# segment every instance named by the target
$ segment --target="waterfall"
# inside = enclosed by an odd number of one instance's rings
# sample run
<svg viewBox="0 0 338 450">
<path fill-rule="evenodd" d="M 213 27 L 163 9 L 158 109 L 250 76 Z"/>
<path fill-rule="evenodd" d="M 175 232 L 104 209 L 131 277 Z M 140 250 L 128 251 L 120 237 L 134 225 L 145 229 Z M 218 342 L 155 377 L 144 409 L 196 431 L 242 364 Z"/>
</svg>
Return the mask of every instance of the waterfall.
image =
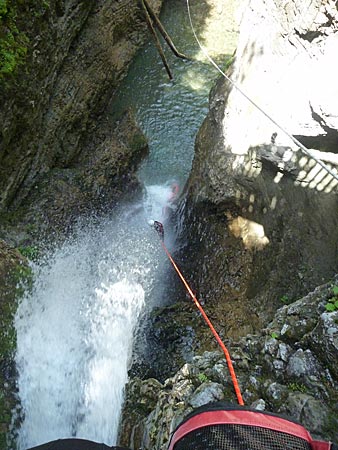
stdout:
<svg viewBox="0 0 338 450">
<path fill-rule="evenodd" d="M 153 231 L 147 224 L 148 218 L 161 220 L 171 206 L 168 201 L 171 194 L 170 183 L 162 184 L 164 180 L 174 178 L 183 186 L 191 168 L 195 135 L 208 110 L 208 94 L 215 75 L 210 65 L 198 63 L 200 57 L 188 23 L 184 2 L 176 0 L 164 5 L 162 17 L 183 52 L 192 56 L 193 60 L 183 62 L 169 54 L 168 58 L 175 75 L 175 82 L 169 83 L 153 43 L 147 44 L 137 56 L 112 102 L 112 117 L 117 116 L 127 108 L 134 109 L 139 124 L 149 141 L 149 156 L 139 170 L 139 178 L 148 186 L 144 203 L 130 206 L 109 218 L 78 228 L 78 233 L 38 264 L 32 266 L 35 281 L 32 290 L 23 298 L 16 315 L 17 344 L 18 392 L 22 408 L 20 416 L 22 422 L 17 439 L 19 450 L 51 440 L 70 437 L 85 438 L 114 445 L 116 441 L 120 414 L 135 330 L 142 318 L 143 311 L 164 302 L 167 290 L 161 278 L 169 265 Z M 225 18 L 214 8 L 220 28 L 211 23 L 205 36 L 214 45 L 220 40 L 225 47 L 218 51 L 221 59 L 234 51 L 223 39 L 223 30 L 233 28 L 224 20 L 232 15 L 224 12 Z M 205 2 L 196 2 L 194 13 L 205 33 Z M 166 244 L 170 247 L 170 234 L 166 233 Z"/>
<path fill-rule="evenodd" d="M 150 186 L 144 205 L 136 205 L 125 209 L 112 219 L 103 219 L 98 223 L 79 227 L 77 234 L 38 264 L 32 265 L 35 280 L 32 290 L 22 299 L 16 315 L 18 386 L 22 410 L 22 423 L 17 439 L 19 448 L 24 449 L 52 440 L 69 437 L 77 437 L 102 442 L 113 446 L 116 442 L 124 386 L 127 381 L 134 331 L 145 303 L 154 297 L 154 284 L 163 270 L 158 270 L 160 264 L 165 261 L 155 232 L 147 224 L 147 218 L 158 218 L 166 204 L 170 191 L 169 186 Z"/>
</svg>

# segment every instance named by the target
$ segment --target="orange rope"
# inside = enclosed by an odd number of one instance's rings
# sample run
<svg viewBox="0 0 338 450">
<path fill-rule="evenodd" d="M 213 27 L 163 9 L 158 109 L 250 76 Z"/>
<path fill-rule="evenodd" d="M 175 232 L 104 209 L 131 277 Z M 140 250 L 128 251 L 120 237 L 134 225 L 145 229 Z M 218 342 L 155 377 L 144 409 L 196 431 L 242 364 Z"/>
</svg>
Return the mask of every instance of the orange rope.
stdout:
<svg viewBox="0 0 338 450">
<path fill-rule="evenodd" d="M 244 404 L 236 375 L 233 366 L 230 355 L 228 351 L 214 327 L 194 294 L 172 257 L 164 243 L 162 239 L 161 242 L 164 250 L 173 266 L 183 283 L 195 304 L 201 313 L 206 323 L 207 323 L 213 334 L 223 351 L 225 356 L 230 374 L 232 380 L 238 403 L 243 406 Z"/>
</svg>

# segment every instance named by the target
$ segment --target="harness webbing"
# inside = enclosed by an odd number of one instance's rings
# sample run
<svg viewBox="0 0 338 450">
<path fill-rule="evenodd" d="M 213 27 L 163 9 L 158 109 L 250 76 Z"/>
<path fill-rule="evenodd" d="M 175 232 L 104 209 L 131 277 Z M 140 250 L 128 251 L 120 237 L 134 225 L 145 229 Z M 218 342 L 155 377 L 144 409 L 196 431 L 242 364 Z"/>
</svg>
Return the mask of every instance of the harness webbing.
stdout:
<svg viewBox="0 0 338 450">
<path fill-rule="evenodd" d="M 239 385 L 231 359 L 230 354 L 225 345 L 221 339 L 201 305 L 194 294 L 188 283 L 185 279 L 170 253 L 162 240 L 161 241 L 162 246 L 166 254 L 178 275 L 196 306 L 201 313 L 205 321 L 209 327 L 221 348 L 225 356 L 229 371 L 232 381 L 238 402 L 240 405 L 244 405 Z"/>
</svg>

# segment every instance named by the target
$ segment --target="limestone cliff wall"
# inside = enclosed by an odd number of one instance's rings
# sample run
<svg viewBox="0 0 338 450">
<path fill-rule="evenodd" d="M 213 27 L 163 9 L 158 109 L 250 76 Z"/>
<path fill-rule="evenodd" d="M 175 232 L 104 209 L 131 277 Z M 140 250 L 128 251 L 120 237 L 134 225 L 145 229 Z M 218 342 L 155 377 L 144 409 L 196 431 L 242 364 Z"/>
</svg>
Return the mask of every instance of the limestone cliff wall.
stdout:
<svg viewBox="0 0 338 450">
<path fill-rule="evenodd" d="M 104 110 L 118 83 L 124 75 L 133 56 L 146 37 L 146 24 L 138 2 L 130 0 L 98 1 L 62 0 L 57 2 L 29 2 L 25 5 L 17 3 L 18 27 L 29 39 L 27 56 L 24 64 L 19 67 L 16 77 L 9 79 L 1 88 L 0 121 L 1 125 L 0 142 L 0 206 L 2 210 L 22 205 L 32 188 L 52 169 L 63 169 L 76 165 L 78 156 L 85 150 L 92 151 L 93 142 L 98 148 L 104 139 L 98 125 L 98 117 Z M 105 124 L 105 136 L 113 134 L 114 127 Z M 153 5 L 158 12 L 160 2 L 154 1 Z"/>
<path fill-rule="evenodd" d="M 202 298 L 214 309 L 218 324 L 228 336 L 238 336 L 259 328 L 270 318 L 282 301 L 294 300 L 337 272 L 338 205 L 337 184 L 315 161 L 302 153 L 289 138 L 241 95 L 229 82 L 222 78 L 217 83 L 210 95 L 210 111 L 197 136 L 193 166 L 182 205 L 184 221 L 181 231 L 183 250 L 182 262 L 194 277 L 194 286 Z M 338 15 L 336 2 L 259 0 L 243 3 L 239 42 L 235 60 L 229 74 L 247 94 L 331 167 L 338 167 L 338 133 L 336 96 L 338 68 L 333 50 L 338 48 Z"/>
</svg>

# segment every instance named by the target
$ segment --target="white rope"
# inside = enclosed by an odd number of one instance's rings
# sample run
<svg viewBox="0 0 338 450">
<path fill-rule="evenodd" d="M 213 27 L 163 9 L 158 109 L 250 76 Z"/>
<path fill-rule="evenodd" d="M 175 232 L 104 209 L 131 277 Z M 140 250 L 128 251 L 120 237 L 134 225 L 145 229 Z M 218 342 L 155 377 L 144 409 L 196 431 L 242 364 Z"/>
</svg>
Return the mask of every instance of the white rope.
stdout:
<svg viewBox="0 0 338 450">
<path fill-rule="evenodd" d="M 313 159 L 325 170 L 333 177 L 338 181 L 338 174 L 334 172 L 319 159 L 312 155 L 310 151 L 297 139 L 282 126 L 277 122 L 257 104 L 229 77 L 225 74 L 217 64 L 210 56 L 207 51 L 202 45 L 197 36 L 192 20 L 190 9 L 189 0 L 186 0 L 189 19 L 191 28 L 194 36 L 200 48 L 206 57 L 213 66 L 221 73 L 223 77 L 227 79 L 232 85 L 238 91 L 255 107 L 266 117 L 278 128 L 283 132 L 306 154 Z"/>
</svg>

